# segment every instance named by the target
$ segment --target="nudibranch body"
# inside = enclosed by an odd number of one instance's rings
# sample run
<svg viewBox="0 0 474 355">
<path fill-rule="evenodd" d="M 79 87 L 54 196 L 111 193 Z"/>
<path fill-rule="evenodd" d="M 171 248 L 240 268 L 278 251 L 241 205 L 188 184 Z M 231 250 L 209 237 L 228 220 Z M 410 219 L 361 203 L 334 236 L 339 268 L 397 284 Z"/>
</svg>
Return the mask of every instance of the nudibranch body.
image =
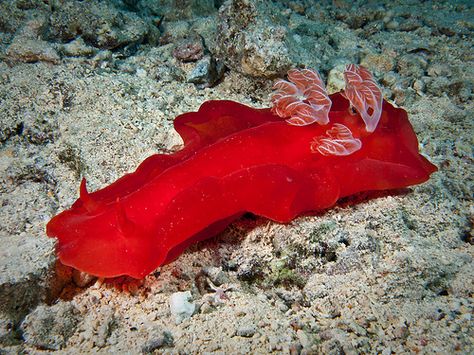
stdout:
<svg viewBox="0 0 474 355">
<path fill-rule="evenodd" d="M 338 199 L 363 191 L 399 188 L 424 182 L 436 168 L 418 152 L 418 141 L 404 110 L 395 108 L 384 100 L 378 108 L 376 99 L 351 93 L 327 95 L 319 75 L 315 71 L 290 71 L 290 83 L 281 81 L 275 85 L 274 105 L 272 109 L 256 109 L 231 101 L 210 101 L 203 103 L 197 112 L 185 113 L 174 120 L 174 127 L 183 139 L 184 148 L 172 154 L 157 154 L 146 159 L 134 172 L 123 177 L 104 189 L 89 194 L 83 181 L 79 198 L 71 208 L 55 216 L 47 225 L 47 234 L 58 239 L 57 252 L 62 263 L 97 276 L 112 277 L 123 275 L 142 278 L 160 266 L 172 261 L 191 244 L 215 235 L 247 211 L 283 223 L 288 222 L 302 213 L 321 210 L 333 206 Z M 374 116 L 379 110 L 378 123 L 373 128 Z M 368 112 L 353 113 L 351 106 L 359 111 L 366 107 Z M 363 78 L 361 86 L 365 90 L 367 78 Z M 358 101 L 348 101 L 352 97 L 357 97 Z"/>
</svg>

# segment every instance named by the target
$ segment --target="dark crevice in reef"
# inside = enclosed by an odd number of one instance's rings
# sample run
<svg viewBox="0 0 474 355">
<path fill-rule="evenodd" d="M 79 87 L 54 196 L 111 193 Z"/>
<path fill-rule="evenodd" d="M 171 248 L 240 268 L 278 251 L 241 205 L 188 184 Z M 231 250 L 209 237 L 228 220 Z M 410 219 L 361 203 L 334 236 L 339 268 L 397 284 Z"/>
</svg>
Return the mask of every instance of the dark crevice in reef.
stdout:
<svg viewBox="0 0 474 355">
<path fill-rule="evenodd" d="M 0 131 L 0 144 L 4 144 L 5 143 L 10 139 L 15 136 L 20 136 L 23 132 L 24 128 L 24 124 L 23 122 L 19 122 L 16 126 L 11 127 L 7 127 L 1 130 Z"/>
</svg>

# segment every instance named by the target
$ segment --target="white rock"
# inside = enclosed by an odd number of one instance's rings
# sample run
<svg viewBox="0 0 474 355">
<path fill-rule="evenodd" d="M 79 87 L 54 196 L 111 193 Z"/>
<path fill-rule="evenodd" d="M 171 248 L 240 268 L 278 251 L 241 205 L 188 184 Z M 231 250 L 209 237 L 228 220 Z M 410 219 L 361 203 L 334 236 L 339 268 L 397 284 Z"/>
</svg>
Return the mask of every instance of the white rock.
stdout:
<svg viewBox="0 0 474 355">
<path fill-rule="evenodd" d="M 141 78 L 146 78 L 148 75 L 147 71 L 145 69 L 139 68 L 136 71 L 136 75 Z"/>
<path fill-rule="evenodd" d="M 343 75 L 343 73 L 345 69 L 345 64 L 338 64 L 332 69 L 330 71 L 328 75 L 326 88 L 329 94 L 337 93 L 345 88 L 345 83 Z"/>
<path fill-rule="evenodd" d="M 191 299 L 191 294 L 190 290 L 185 292 L 177 292 L 172 294 L 169 301 L 171 314 L 175 317 L 176 324 L 180 324 L 183 320 L 192 316 L 195 310 L 195 304 L 188 301 Z"/>
</svg>

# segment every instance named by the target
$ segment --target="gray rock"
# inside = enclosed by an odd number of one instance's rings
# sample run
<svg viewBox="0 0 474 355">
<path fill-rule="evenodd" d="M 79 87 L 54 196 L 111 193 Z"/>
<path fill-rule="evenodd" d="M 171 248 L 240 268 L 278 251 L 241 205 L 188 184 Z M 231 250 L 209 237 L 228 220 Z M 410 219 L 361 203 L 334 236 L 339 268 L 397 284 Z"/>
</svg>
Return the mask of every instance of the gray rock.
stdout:
<svg viewBox="0 0 474 355">
<path fill-rule="evenodd" d="M 473 86 L 471 80 L 465 80 L 462 78 L 451 79 L 446 77 L 436 77 L 432 78 L 426 78 L 426 92 L 435 96 L 442 96 L 447 94 L 450 97 L 455 98 L 461 102 L 467 102 L 472 99 L 473 93 Z"/>
<path fill-rule="evenodd" d="M 188 19 L 196 17 L 207 16 L 217 11 L 215 4 L 219 1 L 209 0 L 189 0 L 185 1 L 167 0 L 155 0 L 153 1 L 140 1 L 138 8 L 139 8 L 142 13 L 148 13 L 154 16 L 160 17 L 165 16 L 166 19 L 172 21 L 182 19 Z"/>
<path fill-rule="evenodd" d="M 48 20 L 46 16 L 38 15 L 33 19 L 28 21 L 17 31 L 11 44 L 7 49 L 6 53 L 8 61 L 33 62 L 37 62 L 42 61 L 57 64 L 59 63 L 60 58 L 53 45 L 41 39 L 47 27 Z"/>
<path fill-rule="evenodd" d="M 162 329 L 161 327 L 155 326 L 149 331 L 148 335 L 148 339 L 142 347 L 142 353 L 152 353 L 156 350 L 165 347 L 169 347 L 173 346 L 173 338 L 172 334 L 168 331 Z"/>
<path fill-rule="evenodd" d="M 447 64 L 443 63 L 433 63 L 427 68 L 427 72 L 428 76 L 433 77 L 450 77 L 453 75 L 452 70 Z"/>
<path fill-rule="evenodd" d="M 425 71 L 428 66 L 427 60 L 423 57 L 419 55 L 413 54 L 406 54 L 400 58 L 397 65 L 398 73 L 403 76 L 408 77 L 421 78 L 425 73 Z"/>
<path fill-rule="evenodd" d="M 61 47 L 61 52 L 63 53 L 67 56 L 89 56 L 93 55 L 97 53 L 97 49 L 91 46 L 88 46 L 81 37 L 78 38 L 66 44 Z"/>
<path fill-rule="evenodd" d="M 168 22 L 163 23 L 161 27 L 163 28 L 163 34 L 158 41 L 163 45 L 176 42 L 184 38 L 190 34 L 190 25 L 187 21 L 181 20 L 180 21 Z"/>
<path fill-rule="evenodd" d="M 238 328 L 236 332 L 237 336 L 246 337 L 251 337 L 256 333 L 256 329 L 254 325 L 243 325 Z"/>
<path fill-rule="evenodd" d="M 21 237 L 16 237 L 1 238 L 2 246 L 0 250 L 0 300 L 0 313 L 15 325 L 32 309 L 41 302 L 51 298 L 62 287 L 53 279 L 55 258 L 53 250 L 54 240 L 45 238 Z"/>
<path fill-rule="evenodd" d="M 272 77 L 284 74 L 291 66 L 291 61 L 285 41 L 287 33 L 286 29 L 271 22 L 264 9 L 264 3 L 260 1 L 256 2 L 247 0 L 233 0 L 225 3 L 220 9 L 218 30 L 219 34 L 217 52 L 227 66 L 244 74 L 255 77 Z"/>
<path fill-rule="evenodd" d="M 23 11 L 20 10 L 13 1 L 4 1 L 0 3 L 0 32 L 15 33 L 21 26 L 26 17 Z"/>
<path fill-rule="evenodd" d="M 204 58 L 197 62 L 195 67 L 189 75 L 187 79 L 188 82 L 193 83 L 199 88 L 211 87 L 215 85 L 222 77 L 224 73 L 224 66 L 222 62 L 216 60 L 210 56 L 205 56 Z"/>
<path fill-rule="evenodd" d="M 290 9 L 284 8 L 278 2 L 241 0 L 233 0 L 224 3 L 220 8 L 215 53 L 231 69 L 252 77 L 262 77 L 267 78 L 284 76 L 290 67 L 303 66 L 317 68 L 322 72 L 330 70 L 341 59 L 350 62 L 357 62 L 360 54 L 353 44 L 357 39 L 352 32 L 342 28 L 332 26 L 326 21 L 321 21 L 312 16 L 300 16 L 300 6 L 295 6 L 299 9 L 292 13 Z"/>
<path fill-rule="evenodd" d="M 204 45 L 201 37 L 197 36 L 191 36 L 180 41 L 177 44 L 173 52 L 173 56 L 177 59 L 184 62 L 189 62 L 196 61 L 202 58 L 204 54 Z"/>
<path fill-rule="evenodd" d="M 176 81 L 181 82 L 185 80 L 185 75 L 184 71 L 177 67 L 173 65 L 169 64 L 165 65 L 163 65 L 156 67 L 153 76 L 156 80 L 164 82 L 171 82 Z"/>
<path fill-rule="evenodd" d="M 42 305 L 26 317 L 21 326 L 24 338 L 26 343 L 40 349 L 57 350 L 61 349 L 66 343 L 70 336 L 74 333 L 79 322 L 79 315 L 75 307 L 68 303 L 61 302 L 50 307 Z"/>
<path fill-rule="evenodd" d="M 38 61 L 49 62 L 55 64 L 59 63 L 60 59 L 59 55 L 51 44 L 45 41 L 21 36 L 16 36 L 8 48 L 6 53 L 8 61 L 33 62 L 40 62 Z"/>
<path fill-rule="evenodd" d="M 52 39 L 64 42 L 68 42 L 81 36 L 87 44 L 103 49 L 112 49 L 134 43 L 140 43 L 149 32 L 149 25 L 135 14 L 131 12 L 120 11 L 107 3 L 94 0 L 88 2 L 86 7 L 82 1 L 70 0 L 66 0 L 53 11 L 50 18 L 49 37 Z"/>
<path fill-rule="evenodd" d="M 203 270 L 204 274 L 206 275 L 215 286 L 220 286 L 225 283 L 227 283 L 230 281 L 227 275 L 222 269 L 218 267 L 214 267 L 210 266 L 211 267 L 205 267 Z"/>
<path fill-rule="evenodd" d="M 219 36 L 217 29 L 217 14 L 214 16 L 210 16 L 196 19 L 192 24 L 190 30 L 192 33 L 196 33 L 204 39 L 205 47 L 213 53 L 217 45 L 217 40 Z"/>
</svg>

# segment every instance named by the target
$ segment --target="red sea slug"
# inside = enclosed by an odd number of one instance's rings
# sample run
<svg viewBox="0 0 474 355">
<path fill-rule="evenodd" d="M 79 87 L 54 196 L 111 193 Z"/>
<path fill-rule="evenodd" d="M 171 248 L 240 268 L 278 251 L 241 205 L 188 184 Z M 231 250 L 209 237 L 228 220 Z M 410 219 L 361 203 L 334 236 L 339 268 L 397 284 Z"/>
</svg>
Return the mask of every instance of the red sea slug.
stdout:
<svg viewBox="0 0 474 355">
<path fill-rule="evenodd" d="M 422 183 L 437 169 L 419 153 L 417 138 L 404 110 L 396 108 L 382 99 L 381 91 L 368 71 L 352 64 L 345 69 L 346 92 L 328 96 L 318 73 L 309 69 L 289 71 L 289 81 L 276 82 L 272 109 L 256 109 L 231 101 L 205 101 L 197 112 L 186 113 L 174 119 L 174 127 L 184 140 L 184 148 L 172 154 L 159 154 L 149 157 L 132 173 L 126 175 L 103 189 L 89 194 L 84 179 L 80 187 L 80 197 L 70 208 L 54 217 L 47 225 L 47 234 L 58 239 L 57 252 L 62 263 L 96 276 L 109 277 L 124 275 L 141 278 L 180 255 L 190 244 L 213 236 L 247 211 L 281 223 L 289 222 L 301 213 L 325 209 L 334 205 L 338 199 L 363 191 L 392 189 Z"/>
</svg>

